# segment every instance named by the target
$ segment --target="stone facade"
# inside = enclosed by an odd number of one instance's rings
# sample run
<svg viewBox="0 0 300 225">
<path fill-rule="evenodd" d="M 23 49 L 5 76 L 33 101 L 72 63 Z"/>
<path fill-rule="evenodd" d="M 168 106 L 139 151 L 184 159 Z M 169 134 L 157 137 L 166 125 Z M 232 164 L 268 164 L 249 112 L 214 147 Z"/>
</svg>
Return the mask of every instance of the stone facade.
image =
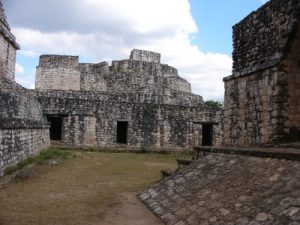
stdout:
<svg viewBox="0 0 300 225">
<path fill-rule="evenodd" d="M 7 23 L 6 16 L 3 9 L 2 4 L 0 1 L 0 52 L 1 50 L 0 59 L 0 72 L 1 76 L 3 76 L 11 80 L 14 80 L 15 70 L 16 52 L 20 47 L 16 41 L 14 35 L 11 33 L 9 24 Z"/>
<path fill-rule="evenodd" d="M 52 121 L 58 121 L 58 128 L 57 132 L 62 134 L 57 139 L 64 143 L 72 146 L 97 147 L 104 148 L 108 147 L 138 149 L 144 148 L 151 149 L 187 149 L 203 143 L 203 134 L 206 139 L 211 139 L 208 144 L 220 145 L 222 141 L 221 120 L 222 112 L 204 106 L 202 97 L 190 93 L 190 84 L 178 75 L 177 69 L 160 62 L 160 54 L 136 49 L 131 52 L 130 58 L 125 60 L 113 61 L 111 67 L 105 62 L 94 64 L 78 63 L 78 56 L 68 56 L 46 55 L 40 56 L 40 62 L 36 74 L 36 88 L 35 93 L 41 104 L 45 115 Z M 120 135 L 125 139 L 122 145 L 118 139 Z M 208 133 L 204 134 L 203 124 L 208 128 Z M 123 123 L 125 127 L 123 133 L 120 129 Z"/>
<path fill-rule="evenodd" d="M 0 110 L 0 177 L 2 176 L 6 167 L 11 166 L 24 159 L 39 152 L 41 150 L 46 148 L 50 145 L 49 132 L 49 125 L 43 116 L 41 106 L 32 92 L 17 84 L 14 79 L 15 62 L 16 50 L 20 47 L 15 41 L 14 37 L 10 32 L 9 25 L 7 24 L 5 15 L 2 7 L 2 3 L 0 1 L 0 20 L 1 24 L 0 41 L 0 102 L 1 105 Z"/>
<path fill-rule="evenodd" d="M 112 62 L 112 66 L 109 66 L 107 62 L 102 62 L 97 64 L 85 63 L 79 63 L 78 56 L 44 55 L 40 56 L 40 60 L 36 72 L 36 89 L 41 90 L 65 90 L 88 91 L 127 92 L 140 92 L 159 95 L 165 95 L 171 90 L 176 90 L 182 92 L 190 92 L 190 84 L 178 75 L 178 70 L 165 64 L 160 64 L 160 54 L 146 51 L 134 49 L 131 53 L 130 59 L 115 61 Z"/>
<path fill-rule="evenodd" d="M 300 4 L 298 0 L 289 0 L 285 1 L 277 0 L 272 0 L 256 11 L 252 13 L 239 23 L 233 27 L 234 50 L 233 53 L 233 75 L 224 78 L 225 86 L 224 143 L 228 146 L 236 146 L 268 144 L 287 141 L 300 141 L 300 95 L 299 62 L 300 58 L 299 49 L 299 39 L 300 31 L 299 26 L 300 8 Z"/>
</svg>

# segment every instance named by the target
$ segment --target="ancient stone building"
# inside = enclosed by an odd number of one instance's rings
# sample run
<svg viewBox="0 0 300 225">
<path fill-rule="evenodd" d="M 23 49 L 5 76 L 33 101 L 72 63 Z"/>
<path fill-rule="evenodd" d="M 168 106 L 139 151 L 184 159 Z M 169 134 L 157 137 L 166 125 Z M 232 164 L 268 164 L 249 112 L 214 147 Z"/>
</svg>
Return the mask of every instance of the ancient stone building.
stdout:
<svg viewBox="0 0 300 225">
<path fill-rule="evenodd" d="M 78 56 L 41 55 L 36 74 L 36 87 L 35 94 L 42 106 L 43 112 L 51 123 L 50 135 L 52 140 L 58 140 L 65 144 L 73 146 L 85 146 L 105 148 L 110 147 L 137 149 L 143 148 L 150 149 L 186 149 L 198 145 L 221 145 L 221 112 L 204 106 L 202 97 L 191 93 L 190 84 L 178 75 L 178 70 L 160 62 L 160 54 L 136 49 L 131 52 L 130 58 L 125 60 L 113 61 L 110 67 L 106 61 L 96 64 L 78 63 Z"/>
<path fill-rule="evenodd" d="M 225 107 L 224 138 L 225 144 L 229 146 L 240 145 L 250 145 L 269 144 L 279 142 L 296 141 L 300 141 L 300 29 L 299 19 L 300 15 L 300 4 L 299 0 L 272 0 L 248 16 L 238 24 L 233 27 L 233 42 L 234 47 L 233 56 L 233 75 L 224 78 L 225 86 Z"/>
<path fill-rule="evenodd" d="M 0 176 L 2 176 L 5 168 L 12 165 L 25 158 L 36 153 L 50 145 L 49 134 L 49 127 L 47 122 L 43 116 L 40 104 L 36 99 L 33 93 L 19 85 L 14 81 L 16 52 L 19 48 L 19 46 L 15 40 L 15 38 L 11 32 L 5 16 L 1 1 L 0 3 L 0 84 Z"/>
</svg>

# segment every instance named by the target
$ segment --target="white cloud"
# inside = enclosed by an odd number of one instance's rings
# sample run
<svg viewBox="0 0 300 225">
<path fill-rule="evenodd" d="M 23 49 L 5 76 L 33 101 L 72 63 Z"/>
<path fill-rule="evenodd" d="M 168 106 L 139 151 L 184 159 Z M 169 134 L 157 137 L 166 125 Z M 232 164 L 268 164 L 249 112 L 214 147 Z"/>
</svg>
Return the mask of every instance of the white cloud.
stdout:
<svg viewBox="0 0 300 225">
<path fill-rule="evenodd" d="M 14 5 L 13 31 L 22 48 L 27 50 L 20 53 L 25 56 L 36 56 L 36 53 L 47 54 L 69 54 L 78 55 L 97 61 L 128 58 L 131 50 L 136 48 L 160 52 L 162 56 L 162 62 L 178 68 L 180 75 L 192 83 L 192 88 L 195 93 L 202 95 L 207 99 L 219 99 L 223 97 L 223 87 L 222 78 L 231 74 L 231 56 L 215 53 L 203 53 L 198 46 L 192 44 L 191 39 L 198 29 L 192 17 L 188 0 L 129 0 L 125 1 L 115 0 L 82 0 L 75 4 L 70 0 L 54 0 L 47 2 L 47 7 L 41 5 L 43 1 L 35 0 L 21 1 L 13 0 L 6 4 Z M 59 16 L 52 16 L 59 11 Z M 22 10 L 27 7 L 26 13 Z"/>
<path fill-rule="evenodd" d="M 15 68 L 15 72 L 18 74 L 24 73 L 24 68 L 18 63 L 16 63 Z"/>
<path fill-rule="evenodd" d="M 31 50 L 25 50 L 21 49 L 18 53 L 18 54 L 29 57 L 36 57 L 40 55 L 39 53 Z"/>
</svg>

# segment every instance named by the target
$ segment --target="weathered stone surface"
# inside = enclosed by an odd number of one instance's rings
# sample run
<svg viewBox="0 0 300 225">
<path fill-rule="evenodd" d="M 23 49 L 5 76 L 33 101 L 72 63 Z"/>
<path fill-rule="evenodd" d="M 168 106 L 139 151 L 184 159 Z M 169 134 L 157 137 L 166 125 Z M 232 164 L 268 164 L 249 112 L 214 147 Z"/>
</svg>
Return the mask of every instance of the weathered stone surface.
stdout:
<svg viewBox="0 0 300 225">
<path fill-rule="evenodd" d="M 230 146 L 241 146 L 265 144 L 272 144 L 277 142 L 300 141 L 300 102 L 299 98 L 300 80 L 298 79 L 300 70 L 299 64 L 300 48 L 299 38 L 300 36 L 299 22 L 300 14 L 300 4 L 298 0 L 271 0 L 255 12 L 252 13 L 239 23 L 233 27 L 234 50 L 233 53 L 233 75 L 228 77 L 224 78 L 225 84 L 224 141 L 225 145 Z"/>
<path fill-rule="evenodd" d="M 111 66 L 104 62 L 99 64 L 78 64 L 78 57 L 70 56 L 41 56 L 36 75 L 37 90 L 34 91 L 42 106 L 45 115 L 62 116 L 62 142 L 69 145 L 77 146 L 126 148 L 135 149 L 187 149 L 202 143 L 202 123 L 213 123 L 213 144 L 220 145 L 222 141 L 221 123 L 222 119 L 222 111 L 205 106 L 201 96 L 190 93 L 190 84 L 178 75 L 177 69 L 164 64 L 160 64 L 160 54 L 141 50 L 133 50 L 129 60 L 113 61 Z M 127 130 L 128 136 L 126 145 L 120 145 L 116 144 L 118 121 L 126 121 L 128 125 Z M 62 80 L 68 83 L 66 86 Z"/>
<path fill-rule="evenodd" d="M 50 145 L 49 134 L 49 127 L 43 116 L 40 104 L 31 92 L 17 84 L 14 79 L 16 58 L 16 50 L 20 48 L 13 35 L 7 22 L 1 2 L 0 3 L 0 177 L 2 176 L 6 167 L 11 166 L 24 159 L 39 152 L 41 150 L 46 148 Z"/>
<path fill-rule="evenodd" d="M 299 187 L 300 171 L 300 162 L 278 159 L 234 155 L 218 154 L 215 153 L 204 156 L 190 165 L 180 170 L 176 173 L 164 179 L 160 183 L 149 190 L 140 194 L 140 199 L 148 205 L 153 211 L 153 206 L 161 209 L 158 213 L 154 211 L 166 224 L 216 224 L 225 225 L 232 224 L 236 225 L 271 224 L 291 224 L 300 222 L 300 209 L 298 201 L 300 197 Z M 276 180 L 268 179 L 274 174 L 278 174 Z M 176 182 L 179 180 L 185 180 L 185 182 Z M 156 195 L 151 195 L 154 191 Z"/>
<path fill-rule="evenodd" d="M 177 91 L 190 93 L 191 88 L 189 83 L 178 75 L 178 70 L 160 62 L 160 54 L 147 51 L 137 50 L 133 50 L 129 60 L 112 61 L 112 66 L 109 66 L 107 62 L 102 62 L 97 64 L 87 63 L 79 63 L 78 56 L 48 55 L 41 55 L 39 63 L 36 73 L 36 89 L 41 90 L 61 90 L 100 91 L 131 93 L 138 93 L 160 95 L 171 95 L 170 91 Z M 196 96 L 199 101 L 203 101 L 201 96 Z"/>
<path fill-rule="evenodd" d="M 0 58 L 0 72 L 1 76 L 3 76 L 12 81 L 14 81 L 15 71 L 16 49 L 17 51 L 20 47 L 18 43 L 17 43 L 14 36 L 11 32 L 9 24 L 7 23 L 6 16 L 3 9 L 2 4 L 2 2 L 0 2 L 0 53 L 1 51 Z"/>
</svg>

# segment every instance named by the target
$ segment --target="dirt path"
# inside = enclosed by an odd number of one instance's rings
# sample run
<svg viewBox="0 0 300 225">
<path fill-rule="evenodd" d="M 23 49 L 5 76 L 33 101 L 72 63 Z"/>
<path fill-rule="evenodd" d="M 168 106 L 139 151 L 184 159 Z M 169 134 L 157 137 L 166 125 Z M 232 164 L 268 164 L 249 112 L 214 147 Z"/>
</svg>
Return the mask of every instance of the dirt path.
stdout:
<svg viewBox="0 0 300 225">
<path fill-rule="evenodd" d="M 103 225 L 163 225 L 160 219 L 159 219 L 142 203 L 139 200 L 136 196 L 136 193 L 124 193 L 120 198 L 118 203 L 110 208 L 108 208 L 103 219 L 100 224 Z"/>
</svg>

